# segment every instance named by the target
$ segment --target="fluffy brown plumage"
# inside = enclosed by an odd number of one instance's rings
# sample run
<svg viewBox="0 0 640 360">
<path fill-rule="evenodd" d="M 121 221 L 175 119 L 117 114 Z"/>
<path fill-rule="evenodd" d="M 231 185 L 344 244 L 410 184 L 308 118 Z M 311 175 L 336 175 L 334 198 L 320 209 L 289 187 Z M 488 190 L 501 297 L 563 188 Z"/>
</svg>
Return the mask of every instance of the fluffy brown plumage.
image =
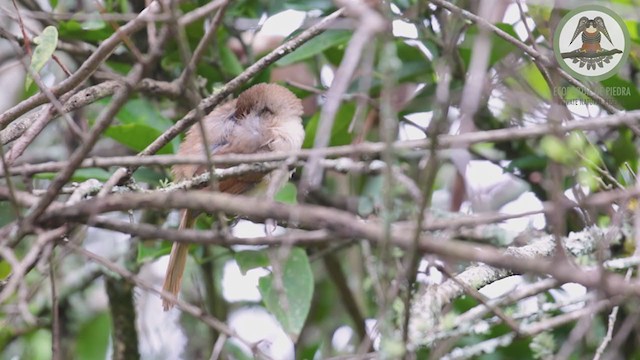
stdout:
<svg viewBox="0 0 640 360">
<path fill-rule="evenodd" d="M 304 138 L 304 131 L 301 121 L 303 110 L 301 101 L 287 89 L 277 84 L 258 84 L 245 91 L 236 99 L 216 108 L 202 120 L 212 155 L 261 153 L 277 151 L 287 152 L 300 149 Z M 173 243 L 163 289 L 177 296 L 180 289 L 188 252 L 188 244 Z M 259 183 L 280 178 L 262 174 L 249 173 L 241 176 L 222 180 L 218 184 L 218 191 L 236 194 L 240 194 L 251 190 Z M 187 156 L 205 154 L 200 126 L 193 126 L 188 132 L 177 153 Z M 207 171 L 207 166 L 189 165 L 175 165 L 172 170 L 176 181 L 188 179 Z M 181 215 L 180 229 L 192 227 L 196 215 L 186 210 Z M 165 311 L 173 307 L 173 302 L 163 298 L 163 306 Z"/>
</svg>

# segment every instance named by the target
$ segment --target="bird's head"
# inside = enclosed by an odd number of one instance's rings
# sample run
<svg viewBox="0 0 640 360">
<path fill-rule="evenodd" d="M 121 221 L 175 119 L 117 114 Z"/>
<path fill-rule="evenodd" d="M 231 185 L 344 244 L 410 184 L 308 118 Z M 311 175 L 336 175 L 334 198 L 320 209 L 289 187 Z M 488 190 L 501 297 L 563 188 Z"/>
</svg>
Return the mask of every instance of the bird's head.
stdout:
<svg viewBox="0 0 640 360">
<path fill-rule="evenodd" d="M 241 119 L 251 116 L 259 116 L 262 122 L 276 122 L 281 119 L 299 118 L 303 113 L 303 107 L 300 99 L 294 95 L 291 91 L 280 85 L 262 83 L 254 86 L 241 93 L 236 102 L 236 109 L 234 115 L 237 119 Z"/>
</svg>

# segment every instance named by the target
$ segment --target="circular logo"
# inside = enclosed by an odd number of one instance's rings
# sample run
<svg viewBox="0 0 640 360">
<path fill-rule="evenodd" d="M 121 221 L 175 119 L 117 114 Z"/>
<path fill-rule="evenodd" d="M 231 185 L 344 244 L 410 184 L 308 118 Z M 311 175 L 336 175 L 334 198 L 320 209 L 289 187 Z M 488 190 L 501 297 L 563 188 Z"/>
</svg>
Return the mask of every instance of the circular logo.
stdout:
<svg viewBox="0 0 640 360">
<path fill-rule="evenodd" d="M 554 34 L 554 52 L 559 65 L 574 77 L 589 80 L 603 80 L 615 75 L 628 57 L 630 45 L 630 39 L 628 29 L 620 16 L 609 9 L 598 5 L 585 5 L 572 11 L 562 18 Z"/>
</svg>

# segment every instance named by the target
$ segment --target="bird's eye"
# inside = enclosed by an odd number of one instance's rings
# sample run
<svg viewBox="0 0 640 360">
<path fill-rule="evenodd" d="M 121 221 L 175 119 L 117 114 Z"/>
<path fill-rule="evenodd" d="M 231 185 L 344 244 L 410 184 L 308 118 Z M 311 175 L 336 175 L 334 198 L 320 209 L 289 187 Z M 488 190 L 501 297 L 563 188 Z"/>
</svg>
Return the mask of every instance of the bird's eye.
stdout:
<svg viewBox="0 0 640 360">
<path fill-rule="evenodd" d="M 268 107 L 265 107 L 261 110 L 260 115 L 273 115 L 273 113 L 272 109 Z"/>
</svg>

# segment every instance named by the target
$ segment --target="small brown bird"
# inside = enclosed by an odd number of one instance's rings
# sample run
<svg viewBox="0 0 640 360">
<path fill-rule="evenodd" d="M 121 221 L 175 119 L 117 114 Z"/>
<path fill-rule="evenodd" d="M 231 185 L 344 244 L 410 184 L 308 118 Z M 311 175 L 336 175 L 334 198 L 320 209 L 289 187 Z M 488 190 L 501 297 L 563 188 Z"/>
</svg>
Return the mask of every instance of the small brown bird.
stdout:
<svg viewBox="0 0 640 360">
<path fill-rule="evenodd" d="M 582 16 L 580 19 L 572 37 L 570 44 L 575 40 L 580 33 L 582 33 L 582 40 L 583 44 L 581 50 L 587 53 L 594 53 L 602 51 L 601 44 L 601 34 L 603 34 L 611 44 L 613 44 L 605 24 L 603 18 L 599 16 L 592 19 Z"/>
<path fill-rule="evenodd" d="M 258 84 L 245 91 L 236 99 L 216 108 L 202 120 L 212 155 L 261 153 L 277 151 L 287 152 L 300 149 L 304 139 L 304 131 L 301 120 L 303 109 L 301 102 L 291 91 L 277 84 Z M 188 244 L 174 243 L 172 249 L 163 287 L 164 290 L 177 296 L 180 289 L 188 252 Z M 246 193 L 261 183 L 279 187 L 284 184 L 271 185 L 270 182 L 284 178 L 273 173 L 267 174 L 248 173 L 241 176 L 222 180 L 218 184 L 218 191 L 234 194 Z M 200 126 L 193 126 L 188 132 L 178 151 L 178 154 L 188 156 L 205 154 Z M 197 165 L 175 165 L 172 170 L 176 181 L 188 179 L 207 171 L 208 167 Z M 183 210 L 179 227 L 183 229 L 192 227 L 197 215 L 188 210 Z M 175 303 L 163 298 L 164 311 L 171 309 Z"/>
</svg>

